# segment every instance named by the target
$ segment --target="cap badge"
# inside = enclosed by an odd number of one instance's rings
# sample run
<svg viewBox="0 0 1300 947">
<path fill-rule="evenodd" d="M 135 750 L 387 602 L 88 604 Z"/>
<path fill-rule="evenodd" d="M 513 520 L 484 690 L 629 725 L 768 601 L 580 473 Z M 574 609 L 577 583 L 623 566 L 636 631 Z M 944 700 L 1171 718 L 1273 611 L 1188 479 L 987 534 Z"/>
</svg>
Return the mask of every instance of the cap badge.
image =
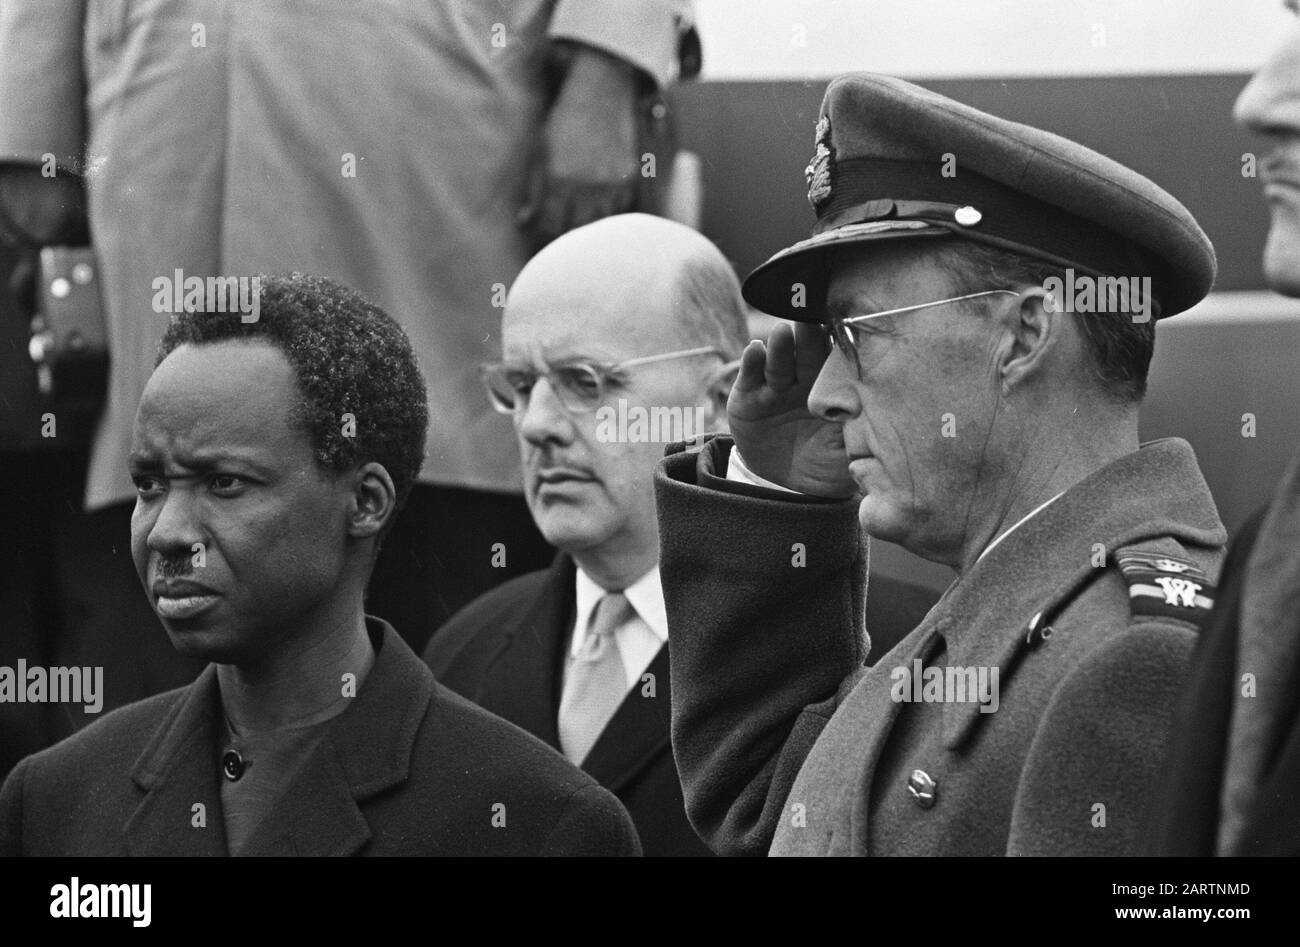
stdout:
<svg viewBox="0 0 1300 947">
<path fill-rule="evenodd" d="M 831 196 L 831 163 L 834 157 L 831 142 L 831 129 L 828 115 L 822 115 L 818 122 L 815 135 L 815 153 L 805 170 L 805 175 L 808 186 L 808 199 L 815 211 L 819 211 L 822 204 Z"/>
</svg>

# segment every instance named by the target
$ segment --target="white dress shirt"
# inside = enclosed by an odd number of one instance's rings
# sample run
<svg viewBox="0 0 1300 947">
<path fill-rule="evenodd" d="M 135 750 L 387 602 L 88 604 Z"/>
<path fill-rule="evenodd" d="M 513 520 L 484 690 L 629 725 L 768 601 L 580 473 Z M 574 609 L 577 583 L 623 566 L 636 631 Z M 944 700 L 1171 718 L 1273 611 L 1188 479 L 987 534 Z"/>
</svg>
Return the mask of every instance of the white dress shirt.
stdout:
<svg viewBox="0 0 1300 947">
<path fill-rule="evenodd" d="M 636 613 L 621 624 L 614 632 L 624 666 L 628 690 L 632 689 L 668 639 L 666 611 L 660 580 L 658 565 L 622 591 Z M 570 659 L 576 657 L 580 650 L 594 609 L 606 592 L 579 567 L 576 571 L 576 619 L 570 635 Z M 566 664 L 565 677 L 567 681 L 569 660 Z"/>
</svg>

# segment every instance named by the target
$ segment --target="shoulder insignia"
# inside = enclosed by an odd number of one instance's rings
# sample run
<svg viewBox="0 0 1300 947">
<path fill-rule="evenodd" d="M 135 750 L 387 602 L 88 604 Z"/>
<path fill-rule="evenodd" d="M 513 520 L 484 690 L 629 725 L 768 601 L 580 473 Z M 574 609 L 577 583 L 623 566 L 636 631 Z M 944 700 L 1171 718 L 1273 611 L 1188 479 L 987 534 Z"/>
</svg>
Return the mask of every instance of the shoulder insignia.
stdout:
<svg viewBox="0 0 1300 947">
<path fill-rule="evenodd" d="M 1211 612 L 1216 592 L 1203 570 L 1190 561 L 1174 556 L 1129 550 L 1122 550 L 1116 559 L 1129 588 L 1131 610 L 1134 617 L 1149 616 L 1177 619 L 1199 625 Z"/>
</svg>

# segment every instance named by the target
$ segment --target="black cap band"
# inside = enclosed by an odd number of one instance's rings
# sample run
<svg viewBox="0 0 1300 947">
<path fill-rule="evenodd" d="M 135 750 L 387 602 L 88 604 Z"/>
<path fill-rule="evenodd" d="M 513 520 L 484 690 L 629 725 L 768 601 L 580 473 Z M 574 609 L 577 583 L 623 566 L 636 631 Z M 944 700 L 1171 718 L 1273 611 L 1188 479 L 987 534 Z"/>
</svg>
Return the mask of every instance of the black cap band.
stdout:
<svg viewBox="0 0 1300 947">
<path fill-rule="evenodd" d="M 844 226 L 878 220 L 919 220 L 946 228 L 961 237 L 994 245 L 1063 267 L 1070 267 L 1104 276 L 1151 276 L 1153 296 L 1161 300 L 1170 273 L 1157 256 L 1109 228 L 1064 211 L 970 170 L 958 168 L 954 176 L 944 177 L 942 163 L 870 158 L 852 158 L 833 162 L 831 198 L 821 207 L 813 234 L 827 233 Z M 975 223 L 958 211 L 972 207 L 978 212 Z"/>
</svg>

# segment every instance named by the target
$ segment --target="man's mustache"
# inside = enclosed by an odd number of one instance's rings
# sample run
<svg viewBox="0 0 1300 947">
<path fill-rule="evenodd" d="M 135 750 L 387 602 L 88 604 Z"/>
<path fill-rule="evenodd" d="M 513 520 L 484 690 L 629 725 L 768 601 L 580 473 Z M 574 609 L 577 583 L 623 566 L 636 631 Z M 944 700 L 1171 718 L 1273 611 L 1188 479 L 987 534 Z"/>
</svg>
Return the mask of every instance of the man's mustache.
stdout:
<svg viewBox="0 0 1300 947">
<path fill-rule="evenodd" d="M 190 556 L 175 558 L 159 558 L 156 562 L 156 577 L 165 579 L 182 577 L 190 574 L 193 569 L 193 564 Z"/>
<path fill-rule="evenodd" d="M 538 448 L 527 458 L 526 467 L 534 473 L 554 468 L 563 468 L 594 476 L 594 472 L 589 464 L 578 462 L 566 457 L 562 452 L 545 448 Z"/>
</svg>

